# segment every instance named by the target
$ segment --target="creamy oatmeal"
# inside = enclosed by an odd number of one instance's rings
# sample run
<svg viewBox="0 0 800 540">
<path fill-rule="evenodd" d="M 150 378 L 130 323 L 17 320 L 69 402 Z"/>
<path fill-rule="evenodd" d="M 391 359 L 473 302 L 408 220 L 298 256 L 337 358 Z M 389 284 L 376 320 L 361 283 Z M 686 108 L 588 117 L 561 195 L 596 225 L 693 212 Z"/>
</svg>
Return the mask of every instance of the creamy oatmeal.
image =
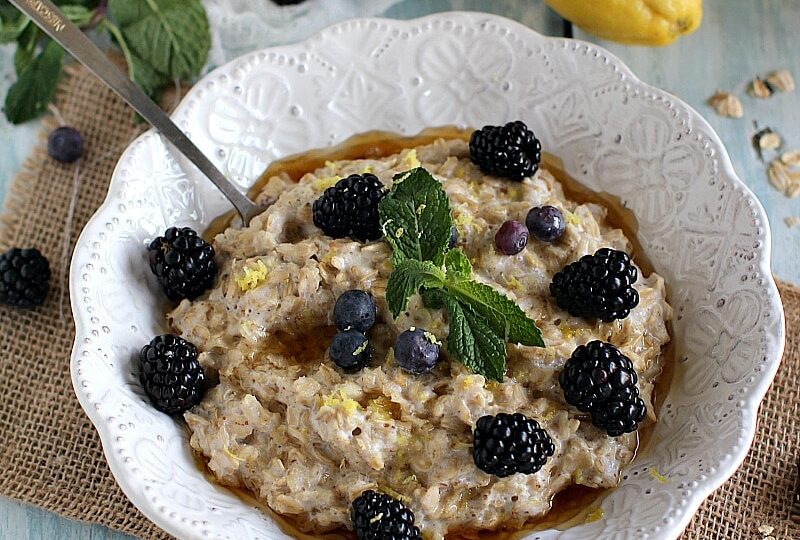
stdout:
<svg viewBox="0 0 800 540">
<path fill-rule="evenodd" d="M 554 274 L 569 263 L 604 246 L 630 252 L 632 247 L 622 232 L 608 225 L 604 207 L 567 200 L 559 183 L 545 168 L 522 184 L 485 176 L 471 163 L 466 142 L 441 140 L 382 159 L 333 162 L 296 182 L 281 176 L 270 178 L 258 199 L 270 207 L 244 230 L 229 229 L 214 239 L 220 271 L 215 287 L 198 301 L 183 301 L 168 317 L 175 331 L 198 347 L 203 368 L 220 382 L 185 417 L 191 432 L 191 446 L 207 459 L 209 468 L 220 483 L 249 489 L 275 511 L 288 516 L 304 531 L 321 532 L 350 526 L 350 503 L 366 489 L 379 489 L 407 503 L 426 539 L 441 539 L 447 532 L 521 528 L 525 522 L 548 512 L 552 495 L 573 484 L 612 488 L 633 456 L 638 441 L 635 432 L 612 439 L 564 401 L 557 376 L 576 347 L 595 339 L 612 343 L 631 359 L 639 375 L 639 392 L 649 412 L 645 424 L 655 421 L 651 399 L 662 364 L 661 348 L 670 340 L 665 323 L 672 316 L 660 275 L 641 276 L 635 286 L 641 301 L 627 318 L 606 324 L 573 317 L 556 306 L 547 289 Z M 414 376 L 398 368 L 391 348 L 398 333 L 413 326 L 425 328 L 444 342 L 449 330 L 441 311 L 424 309 L 418 296 L 413 297 L 407 313 L 393 320 L 383 297 L 392 268 L 390 247 L 382 240 L 366 243 L 327 237 L 312 224 L 311 206 L 327 187 L 351 173 L 373 172 L 389 188 L 393 175 L 421 165 L 439 179 L 449 197 L 461 247 L 473 264 L 475 279 L 489 284 L 516 302 L 540 326 L 546 348 L 508 345 L 505 382 L 488 381 L 445 357 L 430 374 Z M 536 474 L 497 478 L 476 468 L 471 451 L 472 429 L 479 417 L 500 412 L 519 412 L 537 420 L 555 442 L 555 453 Z M 344 374 L 325 357 L 335 299 L 350 288 L 371 291 L 378 305 L 378 323 L 370 333 L 375 352 L 370 366 L 355 374 Z M 567 210 L 568 227 L 558 243 L 531 242 L 518 256 L 501 255 L 493 246 L 495 231 L 508 219 L 523 219 L 530 207 L 550 204 Z"/>
</svg>

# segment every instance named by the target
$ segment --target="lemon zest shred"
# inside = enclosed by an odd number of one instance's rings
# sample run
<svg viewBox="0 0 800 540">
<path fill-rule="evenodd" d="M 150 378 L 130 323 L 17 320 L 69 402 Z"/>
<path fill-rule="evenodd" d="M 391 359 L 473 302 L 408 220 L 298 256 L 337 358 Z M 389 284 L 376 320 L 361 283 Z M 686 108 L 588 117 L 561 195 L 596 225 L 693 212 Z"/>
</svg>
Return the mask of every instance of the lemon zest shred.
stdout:
<svg viewBox="0 0 800 540">
<path fill-rule="evenodd" d="M 314 183 L 314 188 L 319 191 L 321 191 L 333 186 L 342 178 L 337 175 L 318 178 Z"/>
<path fill-rule="evenodd" d="M 408 485 L 408 484 L 417 482 L 417 478 L 415 474 L 411 474 L 411 475 L 405 478 L 402 482 L 403 485 Z"/>
<path fill-rule="evenodd" d="M 567 222 L 573 225 L 578 225 L 581 223 L 581 219 L 575 214 L 567 210 L 565 210 L 564 214 Z"/>
<path fill-rule="evenodd" d="M 506 277 L 506 279 L 507 287 L 513 290 L 521 290 L 523 287 L 521 283 L 515 276 L 511 275 L 512 276 Z"/>
<path fill-rule="evenodd" d="M 329 395 L 323 396 L 322 405 L 335 409 L 340 409 L 348 416 L 354 415 L 361 407 L 359 403 L 345 395 L 342 389 L 338 390 L 339 397 L 337 397 L 335 393 Z"/>
<path fill-rule="evenodd" d="M 387 485 L 379 485 L 378 490 L 408 505 L 411 501 L 409 497 L 402 494 Z"/>
<path fill-rule="evenodd" d="M 401 165 L 410 169 L 419 168 L 421 164 L 417 156 L 416 149 L 410 149 L 405 155 L 402 160 Z"/>
<path fill-rule="evenodd" d="M 241 463 L 244 459 L 231 452 L 227 445 L 228 444 L 223 444 L 223 453 L 233 460 L 239 462 L 237 463 Z"/>
<path fill-rule="evenodd" d="M 658 481 L 658 482 L 663 484 L 668 482 L 668 478 L 663 475 L 654 467 L 650 467 L 649 470 L 650 475 Z"/>
<path fill-rule="evenodd" d="M 242 292 L 254 289 L 266 280 L 268 269 L 262 260 L 257 260 L 255 268 L 249 266 L 245 266 L 243 275 L 237 278 L 236 277 L 236 282 Z"/>
<path fill-rule="evenodd" d="M 598 521 L 604 517 L 604 512 L 602 508 L 596 508 L 588 513 L 585 520 L 585 523 L 592 523 Z"/>
</svg>

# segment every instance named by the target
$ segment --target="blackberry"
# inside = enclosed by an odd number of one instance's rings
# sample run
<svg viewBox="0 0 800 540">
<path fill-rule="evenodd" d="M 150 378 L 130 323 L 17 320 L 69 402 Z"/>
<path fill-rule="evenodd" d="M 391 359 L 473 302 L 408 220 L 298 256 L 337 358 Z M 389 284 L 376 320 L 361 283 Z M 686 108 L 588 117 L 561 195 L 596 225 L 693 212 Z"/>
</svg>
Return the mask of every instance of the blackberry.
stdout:
<svg viewBox="0 0 800 540">
<path fill-rule="evenodd" d="M 422 538 L 419 528 L 414 524 L 415 518 L 413 512 L 401 502 L 385 494 L 368 489 L 353 501 L 351 509 L 351 519 L 357 540 L 421 540 Z"/>
<path fill-rule="evenodd" d="M 613 345 L 596 340 L 577 347 L 565 365 L 559 377 L 559 383 L 563 390 L 566 402 L 574 406 L 581 412 L 589 413 L 593 424 L 607 432 L 609 436 L 616 437 L 636 430 L 646 414 L 646 409 L 637 387 L 638 376 L 630 359 L 624 355 Z"/>
<path fill-rule="evenodd" d="M 347 291 L 338 297 L 335 303 L 333 313 L 334 323 L 339 331 L 344 331 L 352 328 L 362 333 L 368 332 L 375 325 L 377 312 L 375 303 L 372 295 L 367 292 L 360 290 L 355 289 Z"/>
<path fill-rule="evenodd" d="M 549 435 L 536 421 L 518 413 L 512 414 L 500 413 L 495 416 L 483 416 L 476 423 L 473 435 L 473 456 L 476 466 L 485 472 L 503 478 L 517 473 L 532 474 L 540 470 L 555 451 L 555 447 Z"/>
<path fill-rule="evenodd" d="M 49 291 L 49 282 L 51 273 L 48 260 L 36 248 L 28 249 L 13 248 L 0 255 L 0 303 L 15 307 L 30 309 L 43 304 Z"/>
<path fill-rule="evenodd" d="M 400 367 L 413 374 L 422 374 L 430 372 L 436 365 L 439 359 L 440 345 L 433 334 L 422 329 L 413 327 L 403 332 L 398 336 L 395 344 L 394 357 Z"/>
<path fill-rule="evenodd" d="M 161 236 L 153 240 L 148 247 L 150 268 L 159 280 L 166 295 L 173 300 L 188 299 L 192 301 L 212 286 L 217 273 L 217 267 L 214 260 L 215 250 L 192 229 L 171 227 Z"/>
<path fill-rule="evenodd" d="M 312 208 L 314 224 L 327 235 L 333 238 L 349 237 L 364 242 L 380 238 L 382 233 L 379 221 L 378 204 L 385 195 L 384 186 L 375 175 L 367 173 L 362 175 L 354 174 L 338 181 L 335 186 L 326 189 L 322 196 L 315 201 Z"/>
<path fill-rule="evenodd" d="M 638 280 L 638 273 L 629 256 L 624 252 L 608 248 L 602 248 L 593 255 L 586 255 L 577 261 L 566 266 L 554 276 L 550 286 L 550 291 L 559 306 L 575 317 L 598 318 L 605 322 L 610 322 L 616 319 L 624 319 L 639 302 L 638 292 L 631 286 Z"/>
<path fill-rule="evenodd" d="M 48 136 L 47 147 L 48 155 L 53 159 L 64 164 L 69 164 L 78 160 L 83 154 L 83 148 L 84 144 L 83 139 L 78 131 L 72 127 L 62 126 L 52 131 Z"/>
<path fill-rule="evenodd" d="M 537 172 L 541 158 L 541 144 L 532 131 L 527 128 L 526 124 L 520 121 L 515 121 L 502 126 L 486 126 L 472 133 L 469 145 L 471 161 L 476 165 L 486 174 L 499 177 L 506 177 L 515 181 L 520 181 L 525 177 L 533 176 Z"/>
<path fill-rule="evenodd" d="M 145 392 L 156 409 L 168 414 L 176 414 L 184 412 L 201 401 L 203 394 L 204 372 L 197 358 L 197 351 L 194 345 L 177 336 L 166 334 L 155 338 L 141 349 L 140 355 L 141 365 L 140 380 Z"/>
</svg>

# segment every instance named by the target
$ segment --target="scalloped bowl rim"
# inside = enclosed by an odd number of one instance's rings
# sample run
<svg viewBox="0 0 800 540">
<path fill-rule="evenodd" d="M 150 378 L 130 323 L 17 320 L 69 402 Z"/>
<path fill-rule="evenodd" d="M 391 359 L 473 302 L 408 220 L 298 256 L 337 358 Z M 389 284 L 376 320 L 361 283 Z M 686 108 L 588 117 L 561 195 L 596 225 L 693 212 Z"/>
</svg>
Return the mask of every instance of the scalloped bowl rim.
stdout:
<svg viewBox="0 0 800 540">
<path fill-rule="evenodd" d="M 300 42 L 252 51 L 212 70 L 193 86 L 172 114 L 173 120 L 183 117 L 205 80 L 213 78 L 236 63 L 261 54 L 289 51 L 344 27 L 355 24 L 388 23 L 397 27 L 409 26 L 455 16 L 481 17 L 492 20 L 536 34 L 545 41 L 577 43 L 601 52 L 633 83 L 654 95 L 661 96 L 686 108 L 693 122 L 705 128 L 712 141 L 723 150 L 717 155 L 725 175 L 754 202 L 753 208 L 763 223 L 764 237 L 763 255 L 758 262 L 759 268 L 766 278 L 764 285 L 781 324 L 777 346 L 759 379 L 742 398 L 748 405 L 742 409 L 748 444 L 742 447 L 725 468 L 720 469 L 696 488 L 681 518 L 666 531 L 669 537 L 676 537 L 684 530 L 703 501 L 732 476 L 744 460 L 755 436 L 757 411 L 778 369 L 785 345 L 785 316 L 776 283 L 772 276 L 770 264 L 771 250 L 771 231 L 765 210 L 756 196 L 735 172 L 728 153 L 718 135 L 706 120 L 693 108 L 675 96 L 642 81 L 617 57 L 600 46 L 582 40 L 545 36 L 511 19 L 482 13 L 450 11 L 407 20 L 380 18 L 357 18 L 330 25 Z M 85 243 L 89 232 L 100 224 L 102 215 L 114 212 L 110 205 L 119 188 L 118 170 L 132 148 L 156 132 L 151 129 L 134 140 L 120 157 L 113 173 L 106 198 L 88 222 L 77 240 L 70 271 L 70 295 L 76 331 L 76 337 L 71 356 L 71 377 L 77 398 L 100 436 L 105 457 L 118 484 L 126 495 L 145 516 L 169 533 L 179 537 L 194 533 L 176 520 L 165 520 L 163 516 L 153 511 L 143 493 L 132 489 L 124 483 L 127 473 L 113 456 L 114 442 L 105 422 L 81 387 L 76 366 L 79 337 L 87 335 L 88 317 L 76 299 L 80 296 L 77 272 L 77 248 Z"/>
</svg>

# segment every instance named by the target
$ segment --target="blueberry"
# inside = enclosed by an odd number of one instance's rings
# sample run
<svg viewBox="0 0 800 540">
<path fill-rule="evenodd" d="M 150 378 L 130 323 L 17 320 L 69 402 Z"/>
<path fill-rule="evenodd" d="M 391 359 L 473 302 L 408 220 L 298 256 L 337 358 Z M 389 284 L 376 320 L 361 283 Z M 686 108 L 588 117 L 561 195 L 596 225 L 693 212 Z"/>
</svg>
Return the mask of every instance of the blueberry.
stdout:
<svg viewBox="0 0 800 540">
<path fill-rule="evenodd" d="M 538 240 L 546 242 L 553 242 L 562 236 L 565 230 L 566 225 L 562 211 L 555 207 L 551 206 L 533 207 L 526 216 L 526 225 L 531 234 Z"/>
<path fill-rule="evenodd" d="M 333 339 L 329 347 L 329 354 L 334 363 L 344 371 L 348 373 L 353 373 L 365 367 L 371 359 L 373 352 L 373 348 L 366 336 L 354 329 L 350 329 L 336 334 Z"/>
<path fill-rule="evenodd" d="M 61 163 L 67 164 L 72 163 L 79 159 L 83 153 L 83 140 L 79 132 L 72 127 L 62 126 L 52 131 L 48 137 L 48 142 L 47 146 L 48 154 L 51 158 Z"/>
<path fill-rule="evenodd" d="M 451 232 L 450 237 L 448 242 L 448 246 L 450 249 L 455 248 L 458 242 L 458 231 L 456 227 L 452 225 L 451 230 Z"/>
<path fill-rule="evenodd" d="M 333 313 L 334 322 L 338 330 L 343 331 L 352 328 L 362 333 L 366 333 L 374 326 L 376 319 L 376 306 L 372 295 L 364 291 L 355 289 L 344 292 L 336 301 Z"/>
<path fill-rule="evenodd" d="M 394 357 L 402 369 L 414 374 L 423 374 L 431 371 L 438 362 L 440 347 L 434 335 L 424 330 L 412 327 L 398 336 L 395 346 Z"/>
<path fill-rule="evenodd" d="M 527 245 L 529 233 L 525 225 L 517 221 L 509 220 L 502 225 L 495 236 L 495 245 L 500 252 L 506 255 L 514 255 L 522 251 Z"/>
</svg>

